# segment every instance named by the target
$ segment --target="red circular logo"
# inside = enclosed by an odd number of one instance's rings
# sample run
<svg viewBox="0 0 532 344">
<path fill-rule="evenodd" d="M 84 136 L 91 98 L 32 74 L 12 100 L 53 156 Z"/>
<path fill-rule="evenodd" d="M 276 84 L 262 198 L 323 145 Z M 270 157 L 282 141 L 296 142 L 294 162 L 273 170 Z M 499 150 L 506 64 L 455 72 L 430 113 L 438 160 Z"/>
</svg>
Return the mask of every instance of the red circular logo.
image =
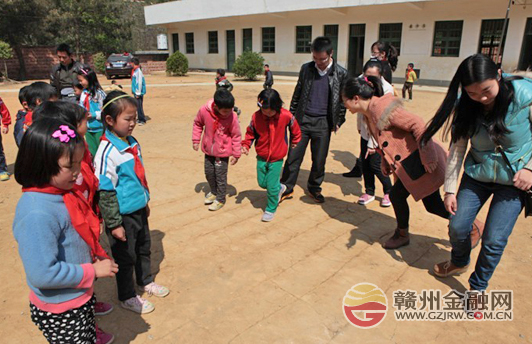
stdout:
<svg viewBox="0 0 532 344">
<path fill-rule="evenodd" d="M 385 318 L 387 310 L 387 298 L 383 291 L 375 285 L 370 283 L 359 283 L 348 290 L 343 299 L 343 309 L 346 319 L 352 324 L 357 327 L 364 329 L 372 328 L 380 324 Z"/>
</svg>

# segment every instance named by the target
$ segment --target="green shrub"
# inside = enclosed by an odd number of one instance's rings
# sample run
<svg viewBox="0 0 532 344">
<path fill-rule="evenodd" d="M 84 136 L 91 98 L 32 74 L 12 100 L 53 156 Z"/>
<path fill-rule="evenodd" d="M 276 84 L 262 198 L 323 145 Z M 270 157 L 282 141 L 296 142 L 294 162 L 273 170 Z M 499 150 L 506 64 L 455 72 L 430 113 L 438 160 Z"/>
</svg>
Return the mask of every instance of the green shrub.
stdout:
<svg viewBox="0 0 532 344">
<path fill-rule="evenodd" d="M 177 51 L 167 59 L 166 64 L 166 71 L 168 75 L 174 75 L 181 76 L 185 75 L 188 71 L 188 60 L 186 56 L 182 53 Z"/>
<path fill-rule="evenodd" d="M 244 77 L 250 80 L 255 80 L 258 75 L 262 74 L 263 71 L 264 59 L 260 53 L 255 52 L 247 50 L 242 53 L 236 60 L 233 66 L 233 71 L 236 77 Z"/>
<path fill-rule="evenodd" d="M 105 67 L 107 59 L 103 52 L 99 52 L 92 55 L 94 67 L 95 67 L 95 71 L 98 73 L 105 73 Z"/>
</svg>

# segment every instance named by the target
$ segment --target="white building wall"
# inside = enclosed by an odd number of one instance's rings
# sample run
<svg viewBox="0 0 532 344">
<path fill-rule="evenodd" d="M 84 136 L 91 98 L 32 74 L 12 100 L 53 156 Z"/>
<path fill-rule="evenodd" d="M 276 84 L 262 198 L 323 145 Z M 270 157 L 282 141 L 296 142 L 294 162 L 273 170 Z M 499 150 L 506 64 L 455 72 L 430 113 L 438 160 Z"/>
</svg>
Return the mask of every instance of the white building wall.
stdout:
<svg viewBox="0 0 532 344">
<path fill-rule="evenodd" d="M 412 62 L 419 68 L 423 79 L 437 81 L 449 81 L 463 59 L 478 51 L 481 23 L 483 19 L 501 19 L 505 16 L 508 1 L 504 0 L 445 0 L 419 3 L 399 3 L 380 5 L 261 14 L 164 24 L 168 31 L 170 43 L 172 33 L 179 33 L 180 52 L 185 53 L 185 32 L 194 32 L 195 54 L 187 54 L 190 68 L 214 69 L 227 67 L 226 54 L 226 30 L 235 29 L 236 55 L 242 54 L 242 28 L 253 28 L 253 50 L 260 52 L 262 44 L 261 27 L 275 27 L 276 33 L 275 53 L 263 53 L 266 63 L 270 64 L 273 71 L 297 73 L 302 64 L 311 60 L 311 54 L 295 54 L 295 45 L 296 25 L 312 25 L 312 38 L 323 35 L 324 24 L 339 24 L 339 33 L 337 54 L 339 65 L 347 66 L 348 56 L 349 24 L 366 24 L 364 60 L 370 59 L 370 45 L 378 39 L 380 23 L 403 23 L 401 46 L 401 54 L 398 67 L 393 77 L 401 78 L 408 62 Z M 527 18 L 532 16 L 532 6 L 524 6 L 514 5 L 511 9 L 506 45 L 504 51 L 503 68 L 508 71 L 517 68 Z M 464 20 L 459 57 L 432 57 L 432 50 L 435 21 Z M 208 54 L 208 31 L 218 31 L 219 47 L 219 54 Z"/>
</svg>

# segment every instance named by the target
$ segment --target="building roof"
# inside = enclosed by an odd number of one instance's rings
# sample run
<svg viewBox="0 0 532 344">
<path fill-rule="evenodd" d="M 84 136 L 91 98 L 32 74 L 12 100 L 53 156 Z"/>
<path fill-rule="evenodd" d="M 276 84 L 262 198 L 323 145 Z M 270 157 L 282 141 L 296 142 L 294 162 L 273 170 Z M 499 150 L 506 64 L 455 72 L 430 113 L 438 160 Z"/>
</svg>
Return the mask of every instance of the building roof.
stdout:
<svg viewBox="0 0 532 344">
<path fill-rule="evenodd" d="M 379 5 L 402 3 L 419 3 L 427 1 L 437 1 L 435 0 L 363 0 L 313 0 L 297 1 L 275 0 L 233 0 L 229 1 L 211 0 L 181 0 L 148 6 L 144 7 L 146 24 L 149 25 L 161 25 L 173 23 L 209 19 L 262 14 L 272 14 L 276 13 L 318 9 L 340 9 L 348 7 Z"/>
</svg>

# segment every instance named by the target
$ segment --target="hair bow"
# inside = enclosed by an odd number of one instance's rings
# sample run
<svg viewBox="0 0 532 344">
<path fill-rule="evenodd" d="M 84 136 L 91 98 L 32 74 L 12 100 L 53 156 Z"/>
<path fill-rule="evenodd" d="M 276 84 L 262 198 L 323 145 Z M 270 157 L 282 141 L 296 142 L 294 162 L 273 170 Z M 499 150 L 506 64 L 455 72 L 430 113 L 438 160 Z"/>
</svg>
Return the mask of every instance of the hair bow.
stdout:
<svg viewBox="0 0 532 344">
<path fill-rule="evenodd" d="M 71 138 L 75 138 L 76 134 L 74 130 L 70 129 L 68 126 L 64 125 L 60 125 L 58 130 L 55 131 L 52 135 L 52 137 L 60 140 L 60 142 L 67 143 L 69 142 Z"/>
</svg>

